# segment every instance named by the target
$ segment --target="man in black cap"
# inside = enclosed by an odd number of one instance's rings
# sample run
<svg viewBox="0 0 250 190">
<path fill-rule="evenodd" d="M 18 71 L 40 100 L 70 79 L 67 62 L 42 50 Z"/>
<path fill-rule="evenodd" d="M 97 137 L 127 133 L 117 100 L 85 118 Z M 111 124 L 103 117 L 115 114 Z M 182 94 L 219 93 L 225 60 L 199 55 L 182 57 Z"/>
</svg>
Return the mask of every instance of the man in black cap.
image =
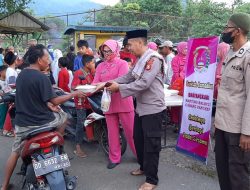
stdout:
<svg viewBox="0 0 250 190">
<path fill-rule="evenodd" d="M 222 39 L 224 42 L 232 45 L 232 47 L 229 51 L 228 55 L 223 64 L 221 82 L 218 93 L 217 106 L 216 110 L 215 123 L 216 130 L 215 133 L 215 148 L 216 164 L 221 190 L 249 190 L 250 188 L 249 178 L 250 174 L 249 164 L 250 160 L 250 82 L 250 42 L 248 42 L 247 35 L 250 30 L 250 17 L 248 14 L 240 13 L 235 13 L 229 19 L 227 25 L 226 25 L 222 34 Z"/>
<path fill-rule="evenodd" d="M 161 132 L 162 120 L 165 109 L 166 109 L 164 97 L 164 78 L 165 80 L 164 69 L 165 63 L 163 57 L 153 50 L 147 48 L 147 30 L 135 30 L 127 32 L 128 44 L 130 50 L 138 59 L 134 67 L 130 70 L 128 74 L 111 82 L 113 84 L 107 89 L 113 92 L 120 91 L 122 97 L 135 96 L 137 102 L 134 129 L 134 140 L 137 153 L 137 157 L 140 168 L 130 173 L 135 176 L 146 174 L 146 181 L 138 190 L 151 190 L 155 188 L 158 183 L 158 179 L 157 172 L 158 174 L 159 155 L 161 148 Z"/>
</svg>

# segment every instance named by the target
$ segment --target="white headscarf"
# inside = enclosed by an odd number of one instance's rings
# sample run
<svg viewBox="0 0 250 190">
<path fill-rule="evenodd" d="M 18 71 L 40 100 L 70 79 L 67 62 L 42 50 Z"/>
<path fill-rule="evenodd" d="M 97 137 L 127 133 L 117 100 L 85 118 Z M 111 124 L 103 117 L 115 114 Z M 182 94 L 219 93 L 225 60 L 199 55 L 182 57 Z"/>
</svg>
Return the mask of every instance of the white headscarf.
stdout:
<svg viewBox="0 0 250 190">
<path fill-rule="evenodd" d="M 58 85 L 58 75 L 60 70 L 58 65 L 58 61 L 60 57 L 63 57 L 62 51 L 58 49 L 55 49 L 53 53 L 54 57 L 54 59 L 51 65 L 51 71 L 52 69 L 54 80 L 55 78 L 56 85 Z"/>
</svg>

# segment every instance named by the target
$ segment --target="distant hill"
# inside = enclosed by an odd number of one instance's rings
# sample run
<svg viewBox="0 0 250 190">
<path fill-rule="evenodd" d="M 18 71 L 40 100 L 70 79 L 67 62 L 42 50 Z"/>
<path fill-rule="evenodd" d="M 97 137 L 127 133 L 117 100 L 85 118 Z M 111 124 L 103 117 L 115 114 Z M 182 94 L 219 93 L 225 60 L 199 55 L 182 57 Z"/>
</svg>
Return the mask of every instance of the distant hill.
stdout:
<svg viewBox="0 0 250 190">
<path fill-rule="evenodd" d="M 99 9 L 103 7 L 103 5 L 92 2 L 88 0 L 51 0 L 47 1 L 41 0 L 33 0 L 29 5 L 28 3 L 28 8 L 34 11 L 35 16 L 40 17 L 42 17 L 50 15 L 50 16 L 61 15 L 69 13 L 73 13 L 84 12 L 95 9 Z M 72 24 L 70 25 L 75 24 L 83 18 L 83 15 L 78 15 L 74 16 L 70 16 L 69 19 L 69 23 Z M 61 17 L 65 20 L 67 18 L 65 17 Z"/>
</svg>

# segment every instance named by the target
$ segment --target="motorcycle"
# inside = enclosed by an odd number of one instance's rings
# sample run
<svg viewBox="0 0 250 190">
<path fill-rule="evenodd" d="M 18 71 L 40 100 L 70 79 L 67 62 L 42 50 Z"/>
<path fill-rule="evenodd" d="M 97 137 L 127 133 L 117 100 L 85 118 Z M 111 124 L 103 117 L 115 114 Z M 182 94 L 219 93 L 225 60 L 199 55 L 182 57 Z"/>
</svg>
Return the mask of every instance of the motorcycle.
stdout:
<svg viewBox="0 0 250 190">
<path fill-rule="evenodd" d="M 85 132 L 85 140 L 88 142 L 97 141 L 100 145 L 104 153 L 107 155 L 109 154 L 108 135 L 107 126 L 105 118 L 103 113 L 101 109 L 101 101 L 102 93 L 96 93 L 91 95 L 87 98 L 91 106 L 91 108 L 92 112 L 88 113 L 84 123 L 83 129 Z M 77 117 L 75 105 L 73 100 L 70 100 L 61 105 L 61 107 L 68 115 L 68 116 L 70 123 L 68 127 L 66 128 L 66 132 L 70 134 L 71 135 L 75 136 L 76 128 Z M 120 136 L 121 154 L 123 155 L 125 153 L 127 146 L 127 142 L 122 128 L 120 125 Z M 60 96 L 65 94 L 66 93 L 59 89 L 56 89 L 56 94 Z"/>
<path fill-rule="evenodd" d="M 69 175 L 65 168 L 70 167 L 70 162 L 67 154 L 63 151 L 64 137 L 53 128 L 47 126 L 32 130 L 21 137 L 21 139 L 24 143 L 24 146 L 21 152 L 20 156 L 23 162 L 21 167 L 21 171 L 17 174 L 25 176 L 24 177 L 22 189 L 31 190 L 74 190 L 76 187 L 77 178 L 75 176 L 71 177 Z M 15 91 L 11 92 L 7 93 L 0 97 L 0 103 L 15 103 Z M 15 111 L 13 106 L 12 114 L 10 114 L 13 121 L 15 117 Z"/>
</svg>

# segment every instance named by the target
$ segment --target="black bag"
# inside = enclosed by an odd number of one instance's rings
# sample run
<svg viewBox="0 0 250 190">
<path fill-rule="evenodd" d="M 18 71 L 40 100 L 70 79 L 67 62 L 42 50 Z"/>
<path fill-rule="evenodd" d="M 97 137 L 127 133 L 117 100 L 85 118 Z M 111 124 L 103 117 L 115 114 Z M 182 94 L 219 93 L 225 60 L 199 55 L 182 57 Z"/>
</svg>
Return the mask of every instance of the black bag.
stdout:
<svg viewBox="0 0 250 190">
<path fill-rule="evenodd" d="M 102 92 L 97 92 L 99 93 L 95 93 L 88 97 L 87 98 L 94 112 L 101 115 L 104 115 L 101 109 L 101 102 L 102 96 Z"/>
</svg>

